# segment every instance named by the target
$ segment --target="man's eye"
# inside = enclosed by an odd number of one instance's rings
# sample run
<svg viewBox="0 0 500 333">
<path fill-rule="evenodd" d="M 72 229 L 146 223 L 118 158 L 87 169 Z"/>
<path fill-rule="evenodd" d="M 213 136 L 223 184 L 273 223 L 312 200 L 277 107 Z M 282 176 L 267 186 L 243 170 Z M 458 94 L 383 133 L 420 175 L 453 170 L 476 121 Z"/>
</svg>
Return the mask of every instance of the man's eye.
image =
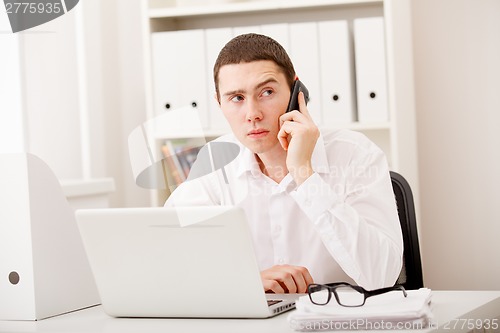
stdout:
<svg viewBox="0 0 500 333">
<path fill-rule="evenodd" d="M 239 102 L 243 100 L 243 97 L 240 95 L 238 95 L 231 98 L 232 103 L 233 102 Z"/>
<path fill-rule="evenodd" d="M 273 91 L 269 89 L 267 90 L 265 90 L 262 95 L 265 96 L 269 96 L 274 93 L 273 92 Z"/>
</svg>

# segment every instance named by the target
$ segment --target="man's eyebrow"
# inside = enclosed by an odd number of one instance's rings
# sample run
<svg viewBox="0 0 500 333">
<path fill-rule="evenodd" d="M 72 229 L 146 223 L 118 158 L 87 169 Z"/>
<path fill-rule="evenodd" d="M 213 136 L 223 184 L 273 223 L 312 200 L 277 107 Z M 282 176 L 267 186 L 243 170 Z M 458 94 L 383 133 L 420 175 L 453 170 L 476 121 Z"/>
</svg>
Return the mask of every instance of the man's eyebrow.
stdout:
<svg viewBox="0 0 500 333">
<path fill-rule="evenodd" d="M 258 84 L 255 88 L 255 89 L 259 89 L 264 86 L 268 85 L 270 83 L 279 83 L 277 82 L 279 81 L 274 78 L 270 78 Z M 238 90 L 229 91 L 222 94 L 222 96 L 229 96 L 234 95 L 243 94 L 247 91 L 242 89 L 236 89 Z"/>
<path fill-rule="evenodd" d="M 274 78 L 270 78 L 258 84 L 256 87 L 258 89 L 269 84 L 270 83 L 279 83 L 277 82 L 279 81 Z"/>
<path fill-rule="evenodd" d="M 245 92 L 245 90 L 239 89 L 237 90 L 230 91 L 223 93 L 222 97 L 223 96 L 228 96 L 240 94 L 244 94 Z"/>
</svg>

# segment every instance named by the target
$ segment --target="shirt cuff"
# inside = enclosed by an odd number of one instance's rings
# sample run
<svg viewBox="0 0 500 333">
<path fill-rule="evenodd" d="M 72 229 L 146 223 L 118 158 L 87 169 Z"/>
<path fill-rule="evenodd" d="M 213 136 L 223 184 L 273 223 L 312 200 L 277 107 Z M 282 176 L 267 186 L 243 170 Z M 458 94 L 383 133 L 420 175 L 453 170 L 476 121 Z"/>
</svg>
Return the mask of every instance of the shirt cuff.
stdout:
<svg viewBox="0 0 500 333">
<path fill-rule="evenodd" d="M 313 222 L 317 220 L 322 214 L 333 206 L 339 199 L 339 197 L 329 185 L 320 177 L 318 173 L 314 173 L 294 191 L 290 193 L 301 209 L 308 217 Z"/>
</svg>

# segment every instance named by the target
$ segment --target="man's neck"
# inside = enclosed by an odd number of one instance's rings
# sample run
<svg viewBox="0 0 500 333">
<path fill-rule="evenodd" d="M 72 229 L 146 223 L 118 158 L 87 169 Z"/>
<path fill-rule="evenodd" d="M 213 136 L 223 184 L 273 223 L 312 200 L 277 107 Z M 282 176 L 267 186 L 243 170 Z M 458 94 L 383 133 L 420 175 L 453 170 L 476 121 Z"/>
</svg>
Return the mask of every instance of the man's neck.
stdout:
<svg viewBox="0 0 500 333">
<path fill-rule="evenodd" d="M 258 163 L 261 171 L 270 178 L 274 180 L 276 183 L 280 183 L 283 179 L 288 173 L 288 170 L 286 164 L 286 159 L 287 153 L 279 145 L 271 151 L 265 153 L 259 154 L 255 154 Z"/>
</svg>

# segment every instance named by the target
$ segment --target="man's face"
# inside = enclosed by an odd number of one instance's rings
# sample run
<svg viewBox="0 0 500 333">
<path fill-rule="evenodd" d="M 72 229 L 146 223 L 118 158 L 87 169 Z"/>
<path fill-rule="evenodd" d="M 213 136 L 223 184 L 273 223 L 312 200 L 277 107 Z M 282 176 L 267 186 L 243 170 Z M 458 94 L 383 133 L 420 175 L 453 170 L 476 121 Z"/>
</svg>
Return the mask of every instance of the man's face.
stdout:
<svg viewBox="0 0 500 333">
<path fill-rule="evenodd" d="M 239 140 L 243 144 L 253 152 L 259 154 L 265 153 L 275 149 L 282 149 L 277 138 L 279 130 L 279 117 L 285 112 L 290 96 L 290 91 L 285 76 L 273 61 L 264 60 L 254 62 L 226 65 L 222 66 L 219 73 L 219 86 L 221 110 L 228 121 L 233 132 Z"/>
</svg>

